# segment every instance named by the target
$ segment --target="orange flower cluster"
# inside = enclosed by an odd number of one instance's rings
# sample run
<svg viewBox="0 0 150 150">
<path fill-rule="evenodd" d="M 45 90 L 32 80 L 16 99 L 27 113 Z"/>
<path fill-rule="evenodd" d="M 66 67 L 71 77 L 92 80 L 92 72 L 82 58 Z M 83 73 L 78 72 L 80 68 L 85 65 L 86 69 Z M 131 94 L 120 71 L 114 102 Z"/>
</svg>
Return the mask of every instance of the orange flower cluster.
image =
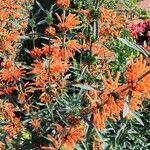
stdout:
<svg viewBox="0 0 150 150">
<path fill-rule="evenodd" d="M 112 10 L 108 10 L 103 7 L 100 7 L 99 9 L 101 16 L 101 17 L 99 21 L 99 36 L 102 41 L 106 41 L 108 38 L 113 37 L 119 37 L 121 32 L 120 33 L 120 29 L 125 27 L 125 19 L 121 16 L 120 16 Z"/>
<path fill-rule="evenodd" d="M 63 128 L 59 125 L 57 125 L 58 131 L 57 130 L 58 134 L 54 137 L 53 137 L 50 135 L 48 135 L 48 137 L 51 141 L 54 146 L 46 147 L 42 147 L 42 150 L 54 150 L 63 149 L 70 150 L 74 148 L 76 143 L 80 141 L 82 141 L 82 137 L 84 136 L 84 131 L 85 127 L 82 125 L 76 127 L 72 127 L 65 129 L 67 130 L 65 135 L 62 136 L 61 140 L 58 140 L 59 136 L 63 131 Z"/>
<path fill-rule="evenodd" d="M 4 125 L 0 126 L 1 130 L 1 134 L 3 133 L 7 134 L 5 139 L 2 141 L 6 143 L 10 141 L 19 134 L 22 128 L 22 124 L 20 120 L 20 117 L 15 116 L 15 111 L 19 111 L 15 108 L 15 104 L 20 102 L 16 101 L 18 95 L 14 95 L 14 91 L 19 90 L 18 85 L 20 85 L 22 78 L 25 74 L 25 72 L 21 64 L 17 62 L 16 61 L 16 53 L 18 53 L 19 46 L 18 44 L 19 40 L 19 36 L 21 36 L 24 32 L 25 27 L 26 23 L 22 18 L 24 13 L 23 10 L 24 2 L 23 0 L 19 1 L 7 0 L 0 0 L 0 53 L 0 98 L 1 96 L 0 105 L 0 115 L 2 115 L 2 119 L 4 123 Z M 0 144 L 0 149 L 3 149 L 5 144 L 1 143 Z M 14 98 L 14 101 L 9 99 L 13 98 L 12 99 Z"/>
<path fill-rule="evenodd" d="M 131 98 L 129 102 L 129 108 L 130 110 L 127 115 L 127 118 L 131 118 L 131 112 L 133 112 L 139 110 L 139 109 L 142 104 L 142 100 L 145 96 L 145 98 L 149 98 L 150 90 L 149 86 L 150 84 L 150 68 L 147 64 L 146 60 L 145 58 L 144 60 L 142 55 L 140 55 L 139 60 L 138 58 L 135 62 L 132 60 L 130 65 L 126 73 L 126 79 L 127 83 L 122 85 L 118 85 L 120 84 L 118 83 L 120 74 L 118 73 L 114 81 L 109 71 L 108 72 L 108 77 L 107 81 L 103 75 L 101 75 L 102 82 L 103 80 L 104 88 L 103 93 L 99 93 L 98 91 L 91 91 L 87 92 L 86 97 L 91 104 L 92 111 L 93 117 L 93 123 L 95 127 L 99 130 L 103 129 L 105 128 L 105 124 L 108 119 L 111 119 L 115 121 L 120 120 L 121 114 L 123 113 L 125 102 L 125 98 L 128 92 L 132 90 Z"/>
<path fill-rule="evenodd" d="M 96 91 L 89 91 L 87 94 L 87 99 L 90 101 L 93 112 L 93 123 L 95 127 L 99 130 L 105 128 L 105 124 L 107 120 L 108 119 L 119 120 L 120 118 L 120 112 L 123 110 L 124 102 L 123 98 L 124 100 L 123 94 L 119 91 L 121 90 L 119 89 L 123 87 L 121 86 L 120 88 L 118 82 L 119 78 L 119 72 L 117 75 L 114 81 L 109 71 L 108 72 L 108 77 L 107 81 L 101 74 L 101 78 L 104 84 L 104 92 L 101 94 L 100 94 Z"/>
<path fill-rule="evenodd" d="M 119 15 L 115 12 L 113 10 L 109 10 L 105 8 L 102 6 L 100 6 L 98 11 L 100 16 L 98 20 L 99 39 L 99 42 L 102 43 L 106 41 L 111 38 L 115 38 L 119 36 L 120 36 L 121 31 L 120 29 L 124 28 L 126 24 L 125 22 L 125 18 L 124 17 Z M 92 16 L 92 12 L 91 11 L 87 9 L 88 10 L 79 10 L 79 13 L 81 13 L 85 15 L 86 16 L 86 20 L 89 25 L 93 20 Z"/>
<path fill-rule="evenodd" d="M 132 96 L 133 100 L 130 101 L 130 107 L 132 111 L 138 110 L 142 103 L 143 102 L 139 99 L 146 97 L 144 98 L 150 98 L 150 66 L 147 65 L 147 63 L 146 58 L 145 60 L 141 54 L 140 57 L 135 61 L 132 60 L 130 65 L 126 73 L 126 80 L 128 84 L 128 86 L 132 92 Z"/>
<path fill-rule="evenodd" d="M 65 8 L 69 7 L 70 3 L 70 0 L 57 0 L 56 3 L 57 6 L 61 8 Z"/>
<path fill-rule="evenodd" d="M 74 15 L 76 14 L 71 14 L 71 13 L 67 16 L 66 16 L 64 20 L 64 16 L 60 17 L 56 12 L 56 15 L 60 23 L 59 22 L 58 26 L 61 31 L 66 31 L 74 29 L 76 26 L 80 24 L 80 22 L 78 16 Z"/>
<path fill-rule="evenodd" d="M 18 136 L 16 135 L 20 132 L 21 128 L 21 124 L 20 119 L 19 117 L 18 119 L 14 113 L 15 109 L 13 105 L 10 103 L 3 103 L 5 104 L 0 103 L 1 107 L 0 105 L 0 113 L 2 113 L 1 115 L 3 116 L 3 120 L 7 120 L 7 126 L 6 124 L 3 128 L 3 131 L 7 133 L 8 135 L 7 140 L 8 140 L 16 136 Z"/>
</svg>

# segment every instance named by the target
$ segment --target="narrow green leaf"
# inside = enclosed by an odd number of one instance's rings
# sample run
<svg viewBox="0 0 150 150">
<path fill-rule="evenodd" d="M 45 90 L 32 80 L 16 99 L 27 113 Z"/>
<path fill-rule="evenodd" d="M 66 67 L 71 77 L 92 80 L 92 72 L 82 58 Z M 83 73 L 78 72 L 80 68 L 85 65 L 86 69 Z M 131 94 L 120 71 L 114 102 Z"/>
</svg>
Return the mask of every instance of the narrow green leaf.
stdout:
<svg viewBox="0 0 150 150">
<path fill-rule="evenodd" d="M 128 114 L 129 110 L 129 105 L 128 105 L 131 99 L 132 95 L 132 91 L 129 91 L 126 96 L 124 107 L 123 112 L 123 118 Z"/>
<path fill-rule="evenodd" d="M 132 113 L 132 115 L 140 124 L 144 126 L 144 124 L 140 117 L 136 114 L 138 113 L 133 112 L 135 113 Z"/>
<path fill-rule="evenodd" d="M 72 86 L 80 88 L 86 90 L 97 90 L 95 89 L 89 85 L 81 84 L 73 84 Z"/>
<path fill-rule="evenodd" d="M 125 131 L 126 124 L 122 124 L 124 125 L 119 129 L 115 138 L 115 145 L 117 145 L 118 144 L 120 139 L 123 135 Z"/>
<path fill-rule="evenodd" d="M 150 53 L 142 47 L 135 43 L 131 42 L 126 39 L 120 38 L 118 38 L 118 40 L 125 44 L 131 48 L 132 48 L 142 53 L 147 57 L 150 57 Z"/>
<path fill-rule="evenodd" d="M 96 128 L 94 128 L 96 132 L 97 135 L 101 141 L 103 141 L 103 137 L 102 136 Z"/>
<path fill-rule="evenodd" d="M 36 0 L 37 5 L 41 8 L 40 9 L 46 13 L 48 13 L 46 11 L 41 4 L 37 1 Z"/>
</svg>

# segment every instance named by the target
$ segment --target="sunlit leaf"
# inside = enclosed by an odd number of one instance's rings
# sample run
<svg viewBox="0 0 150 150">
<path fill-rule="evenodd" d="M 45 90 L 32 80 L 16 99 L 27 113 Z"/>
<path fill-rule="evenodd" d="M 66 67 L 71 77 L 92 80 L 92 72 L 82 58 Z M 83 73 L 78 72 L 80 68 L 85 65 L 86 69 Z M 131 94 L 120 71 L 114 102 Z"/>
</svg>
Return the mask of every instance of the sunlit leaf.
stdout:
<svg viewBox="0 0 150 150">
<path fill-rule="evenodd" d="M 136 114 L 138 113 L 133 112 L 135 113 L 132 113 L 132 115 L 140 124 L 144 126 L 144 124 L 140 117 Z"/>
<path fill-rule="evenodd" d="M 95 89 L 89 85 L 83 84 L 73 84 L 72 86 L 80 88 L 86 90 L 97 90 Z"/>
<path fill-rule="evenodd" d="M 126 39 L 120 38 L 118 36 L 118 38 L 121 42 L 125 44 L 131 48 L 132 48 L 142 53 L 147 57 L 150 57 L 150 53 L 142 47 L 135 43 L 131 42 Z"/>
<path fill-rule="evenodd" d="M 129 91 L 126 96 L 125 101 L 123 112 L 123 118 L 126 117 L 127 113 L 128 115 L 129 109 L 129 105 L 128 105 L 131 99 L 132 95 L 132 91 Z"/>
</svg>

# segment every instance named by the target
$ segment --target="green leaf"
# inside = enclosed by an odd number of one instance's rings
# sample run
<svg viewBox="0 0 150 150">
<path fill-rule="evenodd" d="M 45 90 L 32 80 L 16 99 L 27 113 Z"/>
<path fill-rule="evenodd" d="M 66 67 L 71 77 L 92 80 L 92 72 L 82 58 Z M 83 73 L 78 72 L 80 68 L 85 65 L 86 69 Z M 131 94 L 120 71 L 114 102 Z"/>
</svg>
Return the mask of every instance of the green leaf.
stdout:
<svg viewBox="0 0 150 150">
<path fill-rule="evenodd" d="M 123 112 L 123 118 L 128 114 L 129 110 L 129 106 L 128 105 L 131 99 L 132 95 L 132 91 L 129 91 L 126 96 L 124 107 Z"/>
<path fill-rule="evenodd" d="M 83 69 L 83 70 L 80 76 L 77 81 L 78 83 L 81 79 L 82 80 L 84 75 L 87 70 L 88 66 L 86 65 Z"/>
<path fill-rule="evenodd" d="M 132 115 L 143 127 L 144 125 L 144 124 L 140 117 L 136 114 L 138 113 L 133 112 L 135 113 L 132 113 Z"/>
<path fill-rule="evenodd" d="M 135 43 L 131 42 L 126 39 L 120 38 L 118 38 L 118 40 L 125 44 L 131 48 L 132 48 L 142 53 L 147 57 L 150 57 L 150 53 L 142 47 Z"/>
<path fill-rule="evenodd" d="M 41 8 L 40 9 L 46 13 L 48 12 L 43 8 L 43 6 L 37 1 L 36 0 L 37 5 Z"/>
<path fill-rule="evenodd" d="M 115 145 L 117 145 L 119 143 L 120 139 L 123 135 L 125 132 L 126 124 L 123 124 L 123 125 L 119 130 L 117 133 L 116 137 L 115 138 Z"/>
<path fill-rule="evenodd" d="M 95 89 L 89 85 L 83 84 L 73 84 L 72 86 L 80 88 L 86 90 L 97 90 Z"/>
<path fill-rule="evenodd" d="M 103 140 L 103 138 L 99 131 L 95 128 L 94 128 L 96 132 L 97 135 L 102 142 Z"/>
<path fill-rule="evenodd" d="M 42 20 L 38 22 L 37 25 L 41 25 L 45 23 L 47 23 L 47 21 L 46 20 Z"/>
</svg>

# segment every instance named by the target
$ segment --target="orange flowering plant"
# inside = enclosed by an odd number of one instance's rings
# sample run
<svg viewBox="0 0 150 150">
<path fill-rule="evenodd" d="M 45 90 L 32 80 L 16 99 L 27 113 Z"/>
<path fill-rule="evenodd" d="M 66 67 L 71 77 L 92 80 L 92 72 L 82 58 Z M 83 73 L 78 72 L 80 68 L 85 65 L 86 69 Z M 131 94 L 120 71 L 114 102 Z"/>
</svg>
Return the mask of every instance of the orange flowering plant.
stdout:
<svg viewBox="0 0 150 150">
<path fill-rule="evenodd" d="M 143 101 L 150 99 L 150 74 L 149 59 L 143 55 L 138 53 L 132 53 L 132 50 L 128 51 L 129 55 L 133 59 L 126 58 L 122 56 L 120 51 L 126 51 L 121 47 L 125 46 L 120 42 L 120 47 L 119 52 L 116 52 L 118 48 L 115 44 L 119 42 L 118 37 L 123 37 L 124 29 L 128 27 L 125 17 L 111 9 L 105 8 L 105 1 L 101 1 L 96 0 L 90 1 L 57 0 L 53 1 L 45 1 L 41 2 L 40 0 L 34 2 L 26 0 L 17 1 L 7 0 L 1 0 L 0 11 L 0 44 L 0 114 L 0 149 L 10 149 L 61 150 L 86 149 L 91 150 L 106 149 L 108 142 L 104 137 L 103 134 L 110 122 L 114 125 L 120 122 L 129 122 L 135 118 L 143 125 L 143 124 L 136 114 L 143 106 Z M 121 65 L 121 57 L 125 60 Z"/>
</svg>

